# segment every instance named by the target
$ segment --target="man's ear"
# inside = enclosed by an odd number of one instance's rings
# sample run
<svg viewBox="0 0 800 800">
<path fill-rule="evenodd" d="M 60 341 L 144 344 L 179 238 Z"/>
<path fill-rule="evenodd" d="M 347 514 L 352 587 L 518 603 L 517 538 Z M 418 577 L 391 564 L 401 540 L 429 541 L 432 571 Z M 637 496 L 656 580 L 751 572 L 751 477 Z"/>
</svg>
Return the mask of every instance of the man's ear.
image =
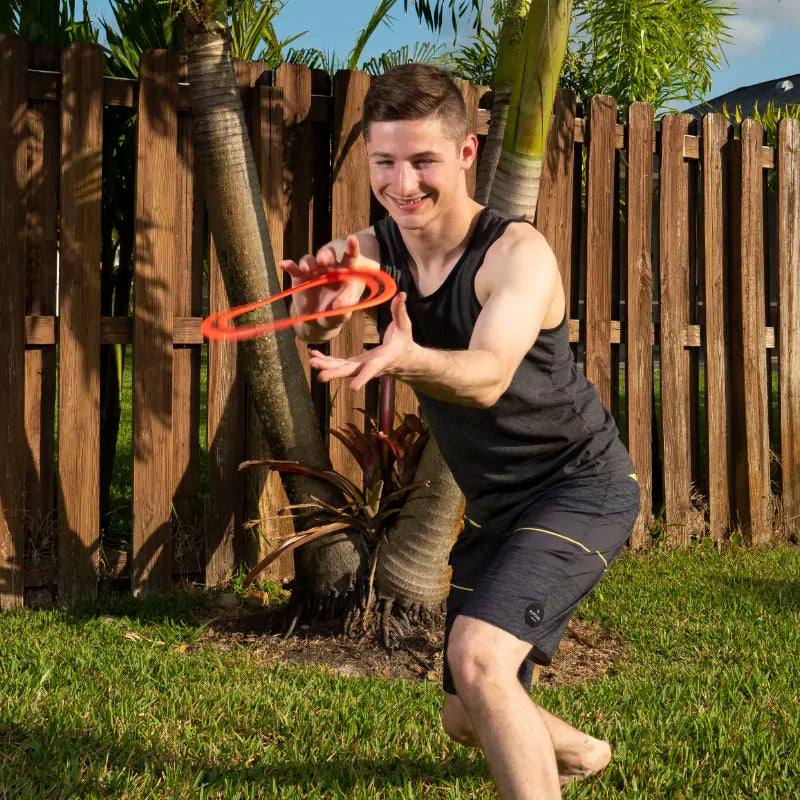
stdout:
<svg viewBox="0 0 800 800">
<path fill-rule="evenodd" d="M 478 149 L 478 141 L 476 135 L 470 132 L 465 138 L 461 146 L 461 165 L 464 170 L 468 170 L 472 165 L 477 157 Z"/>
</svg>

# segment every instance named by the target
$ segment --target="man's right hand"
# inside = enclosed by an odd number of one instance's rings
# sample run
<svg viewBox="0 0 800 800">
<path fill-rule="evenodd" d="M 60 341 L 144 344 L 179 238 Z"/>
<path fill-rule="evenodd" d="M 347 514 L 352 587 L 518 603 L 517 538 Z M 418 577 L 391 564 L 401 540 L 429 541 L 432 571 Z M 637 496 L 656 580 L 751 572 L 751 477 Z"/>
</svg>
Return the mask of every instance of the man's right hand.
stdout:
<svg viewBox="0 0 800 800">
<path fill-rule="evenodd" d="M 293 287 L 297 287 L 328 272 L 342 268 L 350 268 L 372 273 L 379 269 L 378 262 L 361 255 L 359 242 L 356 236 L 351 235 L 344 241 L 333 242 L 320 249 L 315 256 L 311 254 L 305 255 L 297 262 L 285 259 L 277 265 L 291 276 Z M 301 316 L 319 311 L 342 308 L 355 304 L 361 299 L 365 286 L 365 281 L 353 280 L 329 284 L 296 293 L 292 297 L 291 316 Z M 326 341 L 336 335 L 341 327 L 350 317 L 352 313 L 348 313 L 318 319 L 295 327 L 295 332 L 299 337 L 309 341 Z M 337 250 L 342 253 L 340 259 Z"/>
</svg>

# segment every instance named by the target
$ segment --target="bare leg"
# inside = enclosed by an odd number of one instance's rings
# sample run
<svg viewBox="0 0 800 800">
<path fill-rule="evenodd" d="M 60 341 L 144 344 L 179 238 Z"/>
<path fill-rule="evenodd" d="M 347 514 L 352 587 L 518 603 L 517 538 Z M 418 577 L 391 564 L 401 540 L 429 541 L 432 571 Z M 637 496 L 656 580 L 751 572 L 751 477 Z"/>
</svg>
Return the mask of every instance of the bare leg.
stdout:
<svg viewBox="0 0 800 800">
<path fill-rule="evenodd" d="M 554 800 L 561 797 L 559 776 L 553 742 L 543 718 L 517 679 L 517 670 L 529 649 L 528 645 L 505 632 L 484 622 L 467 617 L 458 617 L 453 626 L 450 638 L 448 657 L 459 696 L 492 772 L 501 797 L 507 800 Z"/>
<path fill-rule="evenodd" d="M 535 704 L 552 740 L 558 769 L 560 785 L 564 787 L 576 779 L 580 780 L 599 772 L 610 762 L 611 750 L 607 742 L 590 736 L 576 729 L 540 706 Z M 468 715 L 457 695 L 445 695 L 442 713 L 442 724 L 445 731 L 450 737 L 467 747 L 478 748 L 480 744 Z"/>
<path fill-rule="evenodd" d="M 576 779 L 583 779 L 602 770 L 610 761 L 611 751 L 607 742 L 590 736 L 578 730 L 531 701 L 538 713 L 551 739 L 556 760 L 560 785 L 565 786 Z M 447 735 L 468 747 L 480 747 L 480 742 L 467 712 L 459 697 L 455 695 L 446 695 L 442 713 L 442 723 Z"/>
</svg>

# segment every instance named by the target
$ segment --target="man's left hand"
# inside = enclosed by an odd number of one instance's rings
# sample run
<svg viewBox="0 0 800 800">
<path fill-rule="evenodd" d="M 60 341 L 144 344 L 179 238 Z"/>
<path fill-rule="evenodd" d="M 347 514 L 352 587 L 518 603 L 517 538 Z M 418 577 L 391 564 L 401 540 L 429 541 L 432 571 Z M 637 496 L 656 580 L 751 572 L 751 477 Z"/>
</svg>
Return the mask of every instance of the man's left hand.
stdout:
<svg viewBox="0 0 800 800">
<path fill-rule="evenodd" d="M 401 292 L 394 297 L 391 302 L 392 321 L 385 332 L 382 344 L 360 355 L 342 359 L 326 355 L 316 350 L 310 350 L 309 366 L 319 370 L 317 377 L 322 383 L 337 379 L 352 377 L 350 388 L 356 390 L 363 388 L 369 380 L 384 375 L 402 376 L 404 369 L 408 367 L 415 345 L 413 341 L 411 322 L 406 309 L 406 294 Z"/>
</svg>

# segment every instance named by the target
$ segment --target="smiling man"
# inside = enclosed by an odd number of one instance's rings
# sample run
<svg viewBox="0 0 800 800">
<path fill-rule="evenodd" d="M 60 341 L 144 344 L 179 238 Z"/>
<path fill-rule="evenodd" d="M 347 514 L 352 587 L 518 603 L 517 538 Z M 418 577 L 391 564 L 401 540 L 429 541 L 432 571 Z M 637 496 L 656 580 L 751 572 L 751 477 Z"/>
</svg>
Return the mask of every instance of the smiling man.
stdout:
<svg viewBox="0 0 800 800">
<path fill-rule="evenodd" d="M 415 390 L 425 418 L 467 502 L 466 525 L 451 553 L 452 581 L 446 617 L 443 727 L 454 740 L 483 750 L 502 797 L 517 800 L 560 798 L 561 786 L 599 771 L 611 760 L 609 744 L 582 733 L 532 702 L 529 692 L 534 663 L 550 662 L 576 605 L 590 593 L 629 536 L 638 510 L 639 496 L 634 470 L 613 421 L 594 389 L 577 368 L 569 346 L 564 294 L 553 252 L 533 226 L 472 201 L 464 178 L 477 155 L 477 138 L 468 129 L 463 97 L 447 74 L 429 65 L 404 65 L 374 79 L 364 101 L 363 126 L 372 190 L 390 216 L 373 226 L 322 248 L 317 254 L 281 263 L 296 285 L 338 266 L 382 267 L 396 279 L 399 289 L 389 308 L 381 307 L 376 316 L 382 344 L 366 353 L 342 360 L 312 350 L 311 363 L 323 381 L 349 379 L 354 390 L 384 373 L 409 383 Z M 365 288 L 352 283 L 295 294 L 293 314 L 351 305 Z M 338 334 L 346 315 L 297 326 L 296 333 L 307 341 L 324 342 Z"/>
</svg>

